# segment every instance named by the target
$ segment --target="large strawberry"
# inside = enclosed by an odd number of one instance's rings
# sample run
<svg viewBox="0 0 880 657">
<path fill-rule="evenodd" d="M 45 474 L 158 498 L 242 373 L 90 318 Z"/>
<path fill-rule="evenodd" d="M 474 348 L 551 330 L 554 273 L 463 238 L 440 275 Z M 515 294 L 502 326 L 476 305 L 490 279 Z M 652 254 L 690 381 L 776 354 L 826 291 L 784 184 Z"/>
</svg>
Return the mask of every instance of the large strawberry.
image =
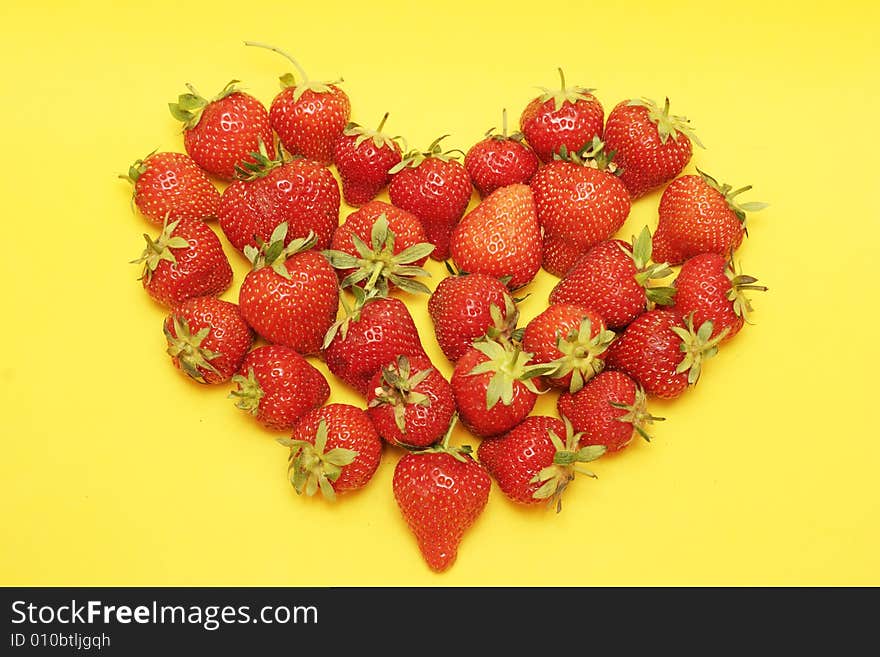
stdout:
<svg viewBox="0 0 880 657">
<path fill-rule="evenodd" d="M 497 133 L 490 129 L 483 140 L 471 147 L 465 157 L 464 164 L 473 183 L 483 198 L 499 188 L 518 183 L 528 184 L 540 165 L 537 156 L 523 141 L 523 135 L 518 132 L 508 136 L 507 131 L 507 112 L 503 110 L 502 133 Z"/>
<path fill-rule="evenodd" d="M 425 152 L 411 151 L 406 154 L 403 160 L 391 169 L 392 178 L 389 188 L 389 197 L 393 204 L 414 214 L 423 224 L 428 241 L 437 247 L 430 257 L 436 260 L 445 260 L 449 254 L 449 239 L 455 225 L 462 217 L 470 200 L 472 190 L 470 178 L 464 166 L 456 160 L 453 152 L 444 152 L 439 144 L 444 136 L 434 141 Z"/>
<path fill-rule="evenodd" d="M 768 206 L 762 202 L 738 202 L 735 197 L 752 188 L 747 186 L 734 190 L 730 184 L 723 184 L 698 169 L 699 175 L 690 175 L 677 178 L 665 189 L 660 201 L 658 226 L 654 239 L 656 256 L 672 264 L 680 264 L 686 259 L 705 253 L 712 253 L 727 256 L 740 246 L 746 231 L 746 213 L 758 211 Z"/>
<path fill-rule="evenodd" d="M 173 116 L 184 123 L 184 143 L 187 152 L 200 167 L 212 175 L 225 180 L 232 180 L 235 176 L 237 166 L 253 160 L 252 153 L 258 151 L 261 142 L 274 157 L 274 139 L 269 115 L 264 107 L 256 98 L 238 90 L 235 84 L 239 81 L 231 81 L 212 101 L 202 97 L 191 84 L 186 84 L 189 92 L 178 97 L 177 103 L 170 103 L 169 107 Z"/>
<path fill-rule="evenodd" d="M 254 266 L 242 282 L 239 298 L 242 314 L 255 331 L 271 343 L 287 346 L 304 355 L 319 352 L 325 334 L 336 318 L 339 302 L 339 293 L 336 273 L 323 255 L 311 249 L 315 242 L 314 236 L 295 240 L 285 247 L 287 226 L 283 222 L 273 233 L 269 241 L 259 249 L 249 246 L 244 251 Z"/>
<path fill-rule="evenodd" d="M 239 368 L 252 344 L 253 335 L 236 305 L 213 297 L 196 297 L 175 305 L 162 325 L 168 346 L 167 351 L 174 365 L 195 381 L 210 384 L 228 381 Z"/>
<path fill-rule="evenodd" d="M 687 118 L 669 114 L 669 98 L 662 109 L 649 99 L 637 99 L 620 102 L 611 112 L 606 122 L 604 137 L 606 148 L 615 152 L 615 161 L 622 170 L 620 178 L 634 200 L 655 188 L 671 180 L 681 172 L 690 160 L 692 153 L 692 142 L 702 147 Z"/>
<path fill-rule="evenodd" d="M 541 267 L 541 235 L 536 216 L 532 191 L 527 184 L 514 184 L 496 190 L 462 219 L 453 231 L 450 242 L 451 257 L 460 270 L 502 278 L 508 277 L 508 286 L 513 290 L 530 283 Z"/>
<path fill-rule="evenodd" d="M 333 145 L 342 133 L 349 120 L 351 108 L 349 98 L 337 85 L 342 79 L 332 82 L 321 82 L 311 81 L 304 70 L 294 58 L 284 51 L 273 46 L 254 42 L 244 42 L 250 46 L 262 47 L 282 55 L 293 64 L 302 79 L 297 83 L 292 73 L 283 74 L 280 78 L 282 90 L 273 100 L 270 109 L 271 126 L 278 135 L 284 148 L 291 154 L 301 155 L 324 165 L 330 164 L 333 160 Z"/>
<path fill-rule="evenodd" d="M 385 122 L 389 116 L 386 112 L 376 131 L 352 123 L 348 124 L 333 146 L 334 160 L 342 182 L 342 193 L 347 204 L 356 207 L 360 206 L 372 200 L 391 180 L 390 170 L 402 160 L 401 149 L 397 142 L 398 137 L 390 137 L 382 132 Z"/>
<path fill-rule="evenodd" d="M 566 86 L 564 74 L 560 67 L 561 89 L 556 91 L 544 88 L 542 95 L 532 100 L 524 110 L 520 120 L 521 129 L 525 137 L 542 161 L 550 162 L 563 145 L 569 151 L 577 151 L 597 137 L 602 138 L 604 111 L 601 104 L 592 93 L 593 89 Z"/>
<path fill-rule="evenodd" d="M 272 430 L 291 430 L 304 414 L 325 404 L 330 394 L 330 388 L 324 376 L 296 351 L 282 345 L 268 345 L 256 348 L 247 355 L 238 373 L 231 379 L 238 386 L 228 396 L 234 400 L 237 407 L 250 413 L 262 424 Z"/>
</svg>

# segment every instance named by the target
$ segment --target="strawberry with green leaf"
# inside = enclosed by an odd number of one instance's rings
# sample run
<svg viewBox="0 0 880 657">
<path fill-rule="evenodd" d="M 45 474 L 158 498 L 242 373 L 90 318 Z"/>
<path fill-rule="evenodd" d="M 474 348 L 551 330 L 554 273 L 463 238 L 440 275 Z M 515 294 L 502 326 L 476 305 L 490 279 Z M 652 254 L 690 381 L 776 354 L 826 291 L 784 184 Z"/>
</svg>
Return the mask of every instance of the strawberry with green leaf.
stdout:
<svg viewBox="0 0 880 657">
<path fill-rule="evenodd" d="M 485 138 L 470 148 L 465 157 L 464 164 L 473 183 L 483 198 L 499 188 L 518 183 L 527 185 L 538 169 L 539 163 L 537 156 L 524 142 L 524 136 L 519 131 L 508 136 L 507 127 L 507 112 L 503 109 L 502 132 L 496 133 L 494 127 L 486 133 Z"/>
<path fill-rule="evenodd" d="M 342 192 L 346 203 L 357 208 L 374 199 L 391 180 L 390 170 L 402 160 L 401 148 L 398 143 L 399 137 L 390 137 L 382 131 L 389 114 L 385 113 L 376 131 L 350 122 L 333 145 L 334 160 L 342 182 Z"/>
</svg>

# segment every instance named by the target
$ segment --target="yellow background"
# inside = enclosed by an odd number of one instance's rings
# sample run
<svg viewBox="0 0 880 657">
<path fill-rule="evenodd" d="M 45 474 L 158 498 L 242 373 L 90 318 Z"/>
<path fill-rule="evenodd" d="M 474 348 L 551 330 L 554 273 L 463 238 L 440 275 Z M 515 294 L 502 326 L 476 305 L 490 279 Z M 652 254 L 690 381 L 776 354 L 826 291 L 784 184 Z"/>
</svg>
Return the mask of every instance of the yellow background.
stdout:
<svg viewBox="0 0 880 657">
<path fill-rule="evenodd" d="M 446 3 L 442 10 L 404 2 L 388 6 L 220 2 L 135 3 L 5 3 L 0 48 L 4 62 L 2 216 L 4 249 L 0 264 L 4 297 L 2 381 L 3 455 L 0 459 L 0 583 L 122 585 L 577 584 L 880 584 L 880 505 L 876 419 L 877 319 L 878 172 L 876 2 L 843 2 L 827 10 L 797 2 L 679 3 Z M 440 133 L 452 133 L 447 146 L 465 149 L 500 120 L 502 106 L 515 118 L 540 85 L 555 86 L 557 65 L 565 68 L 569 81 L 595 87 L 607 110 L 627 96 L 671 97 L 674 112 L 689 115 L 708 150 L 696 152 L 694 163 L 732 184 L 755 184 L 749 200 L 767 200 L 772 207 L 754 217 L 740 260 L 772 290 L 756 299 L 755 322 L 708 364 L 700 384 L 677 402 L 652 405 L 667 421 L 655 429 L 655 439 L 595 463 L 598 481 L 580 480 L 570 488 L 562 515 L 516 507 L 494 488 L 486 511 L 465 537 L 456 566 L 441 576 L 428 571 L 392 499 L 391 480 L 397 453 L 389 448 L 370 487 L 333 505 L 296 496 L 285 479 L 286 451 L 226 398 L 229 387 L 199 388 L 171 369 L 160 326 L 165 311 L 140 291 L 134 266 L 148 223 L 128 209 L 129 188 L 114 176 L 153 148 L 183 150 L 178 126 L 165 108 L 189 80 L 208 96 L 236 77 L 268 105 L 287 63 L 271 53 L 243 47 L 244 38 L 274 43 L 293 51 L 315 79 L 344 76 L 356 120 L 373 125 L 388 109 L 390 130 L 423 147 Z M 656 223 L 657 192 L 636 203 L 622 236 Z M 522 308 L 524 321 L 539 313 L 554 279 L 542 271 Z M 423 341 L 447 375 L 421 299 L 411 301 Z M 230 250 L 236 276 L 231 301 L 245 271 L 243 258 Z M 363 403 L 335 383 L 331 401 Z M 552 413 L 555 401 L 547 395 L 536 411 Z"/>
</svg>

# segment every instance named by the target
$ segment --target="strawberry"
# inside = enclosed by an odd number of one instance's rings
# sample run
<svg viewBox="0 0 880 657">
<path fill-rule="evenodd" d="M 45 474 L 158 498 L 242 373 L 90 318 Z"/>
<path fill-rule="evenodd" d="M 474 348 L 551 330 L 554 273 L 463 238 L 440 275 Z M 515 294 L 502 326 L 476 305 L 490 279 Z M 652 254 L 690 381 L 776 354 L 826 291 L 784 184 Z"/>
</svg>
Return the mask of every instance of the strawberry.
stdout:
<svg viewBox="0 0 880 657">
<path fill-rule="evenodd" d="M 718 183 L 715 179 L 698 169 L 699 175 L 683 176 L 675 180 L 665 189 L 660 201 L 658 226 L 655 236 L 655 250 L 659 257 L 673 264 L 680 264 L 686 259 L 705 253 L 713 253 L 726 256 L 739 247 L 746 232 L 746 213 L 758 211 L 769 205 L 762 202 L 737 203 L 736 196 L 752 188 L 748 186 L 733 190 L 731 185 Z"/>
<path fill-rule="evenodd" d="M 730 339 L 739 332 L 752 309 L 750 301 L 743 293 L 747 290 L 767 291 L 767 287 L 755 285 L 758 279 L 738 272 L 734 263 L 715 253 L 707 253 L 690 258 L 683 264 L 674 284 L 676 289 L 674 310 L 683 318 L 693 315 L 693 323 L 698 326 L 707 321 L 711 321 L 713 328 L 712 337 L 719 335 L 722 331 L 726 331 L 725 341 Z"/>
<path fill-rule="evenodd" d="M 445 260 L 449 254 L 449 238 L 455 225 L 462 217 L 469 203 L 472 191 L 470 178 L 464 166 L 455 160 L 453 152 L 443 152 L 440 143 L 445 135 L 432 142 L 426 152 L 409 151 L 402 161 L 390 169 L 392 179 L 389 188 L 389 198 L 394 205 L 412 213 L 422 222 L 428 241 L 437 247 L 430 257 L 436 260 Z"/>
<path fill-rule="evenodd" d="M 557 399 L 557 409 L 560 415 L 570 420 L 575 430 L 581 433 L 580 445 L 603 445 L 609 453 L 619 451 L 629 444 L 635 431 L 647 441 L 651 441 L 645 425 L 665 419 L 653 416 L 647 410 L 645 392 L 627 375 L 618 371 L 604 371 L 593 378 L 577 393 L 565 392 Z"/>
<path fill-rule="evenodd" d="M 456 411 L 455 402 L 450 384 L 425 356 L 417 355 L 410 357 L 401 355 L 374 375 L 370 383 L 368 397 L 368 413 L 379 433 L 389 443 L 405 447 L 423 448 L 438 442 L 442 439 Z"/>
<path fill-rule="evenodd" d="M 210 101 L 200 95 L 191 84 L 186 84 L 189 92 L 178 97 L 178 102 L 168 104 L 173 117 L 184 123 L 184 139 L 185 149 L 195 163 L 210 174 L 225 180 L 232 180 L 236 173 L 236 167 L 251 160 L 251 154 L 257 150 L 262 142 L 274 157 L 274 139 L 267 111 L 257 99 L 238 90 L 235 80 L 227 84 L 218 96 Z"/>
<path fill-rule="evenodd" d="M 620 178 L 634 200 L 654 189 L 671 180 L 681 172 L 690 160 L 692 153 L 692 142 L 703 147 L 693 131 L 687 118 L 669 114 L 669 98 L 662 109 L 649 99 L 635 99 L 619 103 L 608 116 L 604 136 L 607 148 L 615 152 L 615 161 L 622 170 Z"/>
<path fill-rule="evenodd" d="M 288 162 L 270 159 L 264 147 L 260 145 L 260 150 L 252 154 L 255 160 L 254 164 L 247 164 L 239 170 L 239 179 L 229 185 L 222 194 L 218 214 L 220 226 L 230 243 L 238 250 L 244 251 L 247 246 L 256 246 L 260 240 L 266 242 L 281 223 L 288 223 L 287 241 L 305 237 L 311 232 L 317 236 L 317 248 L 326 248 L 339 221 L 340 198 L 338 185 L 330 170 L 312 161 L 297 159 Z"/>
<path fill-rule="evenodd" d="M 335 403 L 307 412 L 293 428 L 292 438 L 278 440 L 281 444 L 290 448 L 289 461 L 289 478 L 297 493 L 313 496 L 319 489 L 325 499 L 333 502 L 338 494 L 362 488 L 370 481 L 379 465 L 382 449 L 382 441 L 364 410 L 350 405 Z"/>
<path fill-rule="evenodd" d="M 484 139 L 471 147 L 464 159 L 465 167 L 474 185 L 482 197 L 486 197 L 498 188 L 518 183 L 528 184 L 540 165 L 534 152 L 523 143 L 523 135 L 518 132 L 508 136 L 507 131 L 507 113 L 504 109 L 501 134 L 495 133 L 493 128 L 488 131 Z"/>
<path fill-rule="evenodd" d="M 597 137 L 602 138 L 604 111 L 601 103 L 591 94 L 594 90 L 581 87 L 566 87 L 563 70 L 559 69 L 561 89 L 555 92 L 543 87 L 543 94 L 530 102 L 523 112 L 520 121 L 521 130 L 530 145 L 543 162 L 550 162 L 563 145 L 569 151 L 577 151 Z"/>
<path fill-rule="evenodd" d="M 712 321 L 703 322 L 696 331 L 691 316 L 683 322 L 677 313 L 669 310 L 652 310 L 643 314 L 630 324 L 607 351 L 606 364 L 609 368 L 626 373 L 645 389 L 647 394 L 663 398 L 676 398 L 699 379 L 703 362 L 717 353 L 719 344 L 727 333 L 726 329 L 714 337 Z"/>
<path fill-rule="evenodd" d="M 245 247 L 245 253 L 254 267 L 245 277 L 240 288 L 239 298 L 242 314 L 255 331 L 271 343 L 284 345 L 304 355 L 319 353 L 324 335 L 336 318 L 339 302 L 339 293 L 335 271 L 323 255 L 310 249 L 316 242 L 313 235 L 295 240 L 285 247 L 287 226 L 284 222 L 273 233 L 268 243 L 262 244 L 259 250 L 251 246 Z"/>
<path fill-rule="evenodd" d="M 379 193 L 391 180 L 389 170 L 398 164 L 402 158 L 401 149 L 397 142 L 398 137 L 390 137 L 381 132 L 389 115 L 387 112 L 376 130 L 371 130 L 350 122 L 335 142 L 333 148 L 334 160 L 342 182 L 342 193 L 347 204 L 356 207 L 361 206 L 375 198 Z"/>
<path fill-rule="evenodd" d="M 203 170 L 186 154 L 172 152 L 154 152 L 142 159 L 138 159 L 130 166 L 128 174 L 118 176 L 133 184 L 133 202 L 141 212 L 151 223 L 162 226 L 167 216 L 173 221 L 180 219 L 208 219 L 216 216 L 220 198 L 220 194 Z"/>
<path fill-rule="evenodd" d="M 432 570 L 439 572 L 446 570 L 454 563 L 463 535 L 473 524 L 485 508 L 490 492 L 491 480 L 485 469 L 471 458 L 469 446 L 456 448 L 447 446 L 452 427 L 441 445 L 421 451 L 409 452 L 396 464 L 393 479 L 394 496 L 407 524 L 416 537 L 421 553 Z"/>
<path fill-rule="evenodd" d="M 254 42 L 245 42 L 245 45 L 264 48 L 282 55 L 292 63 L 302 79 L 298 84 L 291 73 L 280 76 L 282 91 L 273 99 L 269 113 L 272 127 L 278 135 L 283 146 L 291 155 L 300 155 L 326 166 L 333 162 L 333 147 L 349 120 L 351 107 L 348 96 L 337 85 L 342 79 L 332 82 L 311 82 L 304 70 L 291 55 L 273 46 Z"/>
<path fill-rule="evenodd" d="M 578 472 L 594 478 L 595 474 L 577 467 L 577 463 L 589 462 L 598 459 L 605 451 L 605 447 L 594 445 L 579 447 L 578 442 L 582 434 L 575 434 L 570 422 L 546 416 L 531 416 L 500 438 L 482 441 L 478 449 L 478 458 L 498 484 L 504 494 L 516 503 L 530 505 L 546 502 L 561 512 L 561 495 Z"/>
<path fill-rule="evenodd" d="M 577 262 L 552 290 L 549 297 L 550 303 L 572 303 L 591 308 L 600 314 L 610 328 L 623 328 L 644 312 L 650 304 L 671 305 L 674 289 L 670 287 L 650 287 L 651 282 L 671 275 L 672 271 L 665 263 L 655 264 L 651 263 L 652 241 L 650 231 L 645 227 L 631 245 L 619 240 L 610 240 L 599 243 Z"/>
<path fill-rule="evenodd" d="M 324 376 L 296 351 L 282 345 L 269 345 L 256 348 L 247 355 L 238 373 L 231 379 L 238 387 L 228 395 L 234 400 L 237 407 L 248 412 L 267 428 L 278 430 L 288 430 L 293 428 L 304 414 L 325 404 L 330 394 L 330 388 Z"/>
<path fill-rule="evenodd" d="M 613 332 L 606 330 L 604 320 L 594 311 L 582 306 L 567 304 L 552 304 L 528 323 L 523 334 L 522 348 L 534 354 L 532 361 L 537 364 L 551 364 L 554 369 L 546 375 L 546 381 L 550 386 L 566 388 L 573 392 L 581 389 L 585 383 L 604 369 L 604 353 L 615 336 Z"/>
<path fill-rule="evenodd" d="M 541 235 L 536 216 L 532 191 L 527 184 L 515 184 L 497 189 L 461 220 L 452 233 L 450 247 L 452 259 L 460 269 L 472 273 L 480 273 L 498 278 L 509 277 L 508 287 L 516 289 L 530 283 L 541 267 Z"/>
<path fill-rule="evenodd" d="M 228 381 L 239 368 L 252 344 L 253 334 L 236 305 L 213 297 L 196 297 L 173 306 L 170 315 L 164 320 L 163 329 L 168 345 L 167 352 L 171 357 L 174 365 L 195 381 L 210 384 Z"/>
</svg>

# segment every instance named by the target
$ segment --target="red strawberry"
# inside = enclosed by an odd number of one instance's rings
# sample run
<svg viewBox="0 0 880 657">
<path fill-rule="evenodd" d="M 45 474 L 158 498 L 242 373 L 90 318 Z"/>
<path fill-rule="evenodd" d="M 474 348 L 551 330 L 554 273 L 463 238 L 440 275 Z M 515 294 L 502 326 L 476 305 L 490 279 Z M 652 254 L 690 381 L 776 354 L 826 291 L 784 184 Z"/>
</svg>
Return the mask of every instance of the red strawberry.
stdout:
<svg viewBox="0 0 880 657">
<path fill-rule="evenodd" d="M 634 200 L 655 188 L 671 180 L 681 172 L 690 160 L 692 152 L 692 142 L 702 147 L 687 118 L 669 114 L 669 98 L 662 109 L 649 99 L 637 99 L 621 102 L 610 113 L 606 123 L 604 137 L 607 149 L 616 152 L 615 161 L 622 170 L 620 178 Z"/>
<path fill-rule="evenodd" d="M 128 174 L 118 176 L 133 184 L 133 202 L 150 222 L 162 226 L 167 216 L 172 221 L 180 219 L 207 219 L 216 216 L 220 194 L 207 176 L 190 157 L 182 153 L 168 152 L 154 153 L 142 159 L 138 159 L 130 166 Z"/>
<path fill-rule="evenodd" d="M 569 388 L 573 393 L 581 389 L 584 384 L 604 368 L 605 351 L 615 336 L 613 332 L 606 330 L 604 320 L 594 311 L 582 306 L 567 304 L 553 304 L 529 322 L 524 331 L 522 344 L 525 350 L 534 354 L 532 362 L 538 364 L 549 364 L 555 367 L 546 376 L 547 383 L 555 387 Z"/>
<path fill-rule="evenodd" d="M 514 184 L 496 190 L 461 220 L 452 233 L 450 244 L 451 257 L 460 269 L 472 273 L 484 274 L 498 278 L 509 277 L 508 285 L 512 290 L 530 283 L 541 267 L 541 235 L 535 212 L 535 206 L 531 189 L 525 184 Z"/>
<path fill-rule="evenodd" d="M 725 342 L 739 332 L 752 309 L 750 301 L 743 293 L 747 290 L 767 291 L 767 287 L 756 285 L 757 279 L 737 272 L 734 262 L 714 253 L 706 253 L 688 259 L 682 266 L 675 283 L 676 295 L 674 309 L 683 319 L 693 314 L 693 323 L 698 326 L 707 321 L 711 321 L 713 328 L 713 338 L 726 330 Z"/>
<path fill-rule="evenodd" d="M 255 331 L 271 343 L 284 345 L 304 355 L 319 353 L 324 335 L 335 320 L 339 303 L 339 293 L 335 271 L 323 255 L 309 248 L 315 244 L 314 237 L 294 240 L 285 248 L 287 224 L 282 223 L 272 235 L 268 244 L 262 244 L 260 251 L 249 245 L 244 251 L 254 266 L 242 282 L 239 298 L 242 314 Z"/>
<path fill-rule="evenodd" d="M 626 373 L 645 389 L 647 394 L 663 398 L 676 398 L 698 380 L 703 362 L 717 353 L 718 345 L 726 334 L 726 330 L 712 339 L 713 327 L 712 322 L 704 322 L 696 331 L 690 317 L 683 323 L 677 313 L 669 310 L 652 310 L 643 314 L 628 326 L 608 350 L 606 364 L 609 368 Z"/>
<path fill-rule="evenodd" d="M 576 464 L 596 460 L 606 451 L 602 446 L 578 446 L 579 434 L 575 434 L 569 422 L 546 416 L 532 416 L 504 435 L 496 439 L 482 441 L 478 449 L 478 458 L 497 482 L 503 493 L 512 500 L 521 504 L 530 505 L 546 502 L 560 511 L 562 494 L 577 472 L 595 478 L 594 473 L 578 468 Z"/>
<path fill-rule="evenodd" d="M 410 357 L 401 355 L 374 375 L 370 383 L 368 397 L 368 413 L 380 435 L 390 443 L 406 447 L 427 447 L 441 440 L 450 424 L 456 409 L 451 386 L 426 356 L 417 355 Z"/>
<path fill-rule="evenodd" d="M 391 180 L 390 170 L 402 160 L 401 148 L 396 141 L 398 137 L 390 137 L 381 132 L 389 115 L 387 112 L 375 131 L 362 127 L 355 123 L 349 123 L 342 135 L 338 137 L 333 147 L 334 159 L 341 178 L 343 197 L 348 205 L 358 207 L 374 199 L 378 194 Z"/>
<path fill-rule="evenodd" d="M 218 213 L 221 229 L 234 247 L 242 251 L 248 246 L 256 246 L 260 240 L 266 242 L 281 223 L 288 223 L 287 242 L 307 236 L 311 232 L 317 236 L 317 248 L 326 248 L 339 221 L 340 198 L 338 185 L 330 170 L 312 161 L 297 159 L 287 162 L 270 159 L 261 146 L 260 152 L 254 153 L 256 164 L 244 166 L 240 172 L 241 179 L 230 184 L 223 192 Z"/>
<path fill-rule="evenodd" d="M 412 151 L 406 154 L 403 160 L 391 169 L 392 178 L 389 188 L 389 198 L 394 205 L 410 212 L 419 218 L 423 225 L 428 241 L 437 247 L 430 257 L 436 260 L 445 260 L 449 254 L 449 239 L 455 225 L 462 217 L 470 200 L 472 190 L 469 175 L 462 164 L 454 160 L 452 152 L 443 152 L 439 144 L 445 135 L 434 141 L 425 152 Z"/>
<path fill-rule="evenodd" d="M 281 444 L 290 447 L 289 464 L 289 478 L 297 493 L 312 496 L 320 489 L 324 498 L 333 501 L 337 494 L 362 488 L 370 481 L 378 467 L 381 458 L 382 442 L 365 411 L 350 405 L 336 403 L 312 410 L 302 417 L 293 430 L 292 439 L 278 440 Z"/>
<path fill-rule="evenodd" d="M 256 348 L 247 355 L 238 373 L 231 379 L 238 387 L 228 396 L 236 401 L 237 407 L 248 412 L 268 428 L 278 430 L 291 430 L 304 414 L 325 404 L 330 394 L 329 386 L 323 375 L 298 353 L 287 347 L 279 345 L 269 345 Z"/>
<path fill-rule="evenodd" d="M 432 570 L 440 572 L 449 568 L 456 559 L 458 548 L 464 534 L 482 512 L 488 500 L 492 480 L 483 467 L 470 457 L 470 447 L 458 448 L 448 447 L 448 433 L 443 445 L 418 452 L 408 452 L 397 464 L 393 478 L 394 496 L 409 527 L 416 537 L 421 553 Z"/>
<path fill-rule="evenodd" d="M 577 393 L 564 392 L 557 400 L 557 409 L 560 415 L 569 419 L 575 430 L 581 433 L 580 445 L 602 445 L 610 452 L 616 452 L 628 446 L 635 431 L 646 440 L 651 441 L 645 429 L 647 424 L 665 419 L 653 416 L 647 410 L 645 392 L 626 374 L 616 371 L 604 371 L 592 379 Z"/>
<path fill-rule="evenodd" d="M 610 240 L 599 243 L 575 264 L 550 293 L 550 302 L 579 304 L 597 311 L 611 328 L 623 328 L 645 311 L 649 304 L 671 305 L 674 289 L 669 287 L 649 287 L 650 282 L 671 275 L 672 271 L 664 264 L 651 264 L 652 241 L 650 232 L 646 226 L 637 238 L 633 238 L 633 246 L 619 240 Z"/>
<path fill-rule="evenodd" d="M 213 297 L 197 297 L 183 302 L 173 307 L 170 314 L 164 321 L 163 328 L 168 345 L 167 353 L 171 356 L 173 364 L 195 381 L 210 384 L 228 381 L 239 368 L 252 344 L 252 333 L 236 305 Z"/>
<path fill-rule="evenodd" d="M 239 91 L 234 85 L 239 81 L 232 81 L 212 101 L 200 96 L 192 85 L 188 84 L 189 93 L 178 96 L 178 102 L 169 104 L 172 115 L 184 123 L 184 140 L 186 151 L 199 166 L 210 174 L 225 180 L 232 180 L 236 173 L 236 167 L 252 160 L 252 153 L 259 150 L 261 142 L 274 157 L 274 139 L 268 113 L 262 104 L 254 97 Z"/>
<path fill-rule="evenodd" d="M 538 168 L 539 162 L 534 152 L 523 143 L 523 134 L 517 133 L 507 136 L 507 113 L 503 110 L 503 126 L 501 135 L 490 129 L 486 134 L 486 138 L 471 147 L 465 158 L 464 163 L 472 181 L 482 197 L 486 197 L 498 188 L 517 183 L 528 184 Z"/>
<path fill-rule="evenodd" d="M 686 259 L 705 253 L 712 253 L 727 256 L 739 247 L 746 232 L 746 213 L 758 211 L 768 206 L 764 202 L 737 203 L 736 196 L 752 188 L 747 186 L 734 190 L 727 184 L 721 185 L 712 177 L 698 169 L 699 175 L 683 176 L 675 180 L 664 190 L 659 207 L 659 222 L 655 237 L 655 250 L 659 257 L 672 264 L 680 264 Z"/>
<path fill-rule="evenodd" d="M 246 45 L 264 48 L 282 55 L 292 63 L 301 77 L 301 81 L 296 83 L 294 76 L 288 73 L 280 77 L 282 90 L 273 100 L 270 110 L 271 124 L 285 149 L 293 155 L 301 155 L 325 166 L 333 162 L 333 147 L 349 120 L 351 107 L 348 96 L 336 85 L 342 79 L 332 82 L 310 82 L 306 73 L 292 56 L 276 47 L 254 42 L 245 42 Z"/>
<path fill-rule="evenodd" d="M 523 112 L 520 121 L 521 130 L 531 146 L 543 162 L 550 162 L 563 145 L 569 151 L 577 151 L 597 137 L 602 138 L 604 111 L 601 104 L 592 94 L 593 89 L 578 87 L 566 87 L 563 71 L 559 69 L 561 89 L 555 92 L 542 87 L 544 93 L 530 102 Z"/>
</svg>

